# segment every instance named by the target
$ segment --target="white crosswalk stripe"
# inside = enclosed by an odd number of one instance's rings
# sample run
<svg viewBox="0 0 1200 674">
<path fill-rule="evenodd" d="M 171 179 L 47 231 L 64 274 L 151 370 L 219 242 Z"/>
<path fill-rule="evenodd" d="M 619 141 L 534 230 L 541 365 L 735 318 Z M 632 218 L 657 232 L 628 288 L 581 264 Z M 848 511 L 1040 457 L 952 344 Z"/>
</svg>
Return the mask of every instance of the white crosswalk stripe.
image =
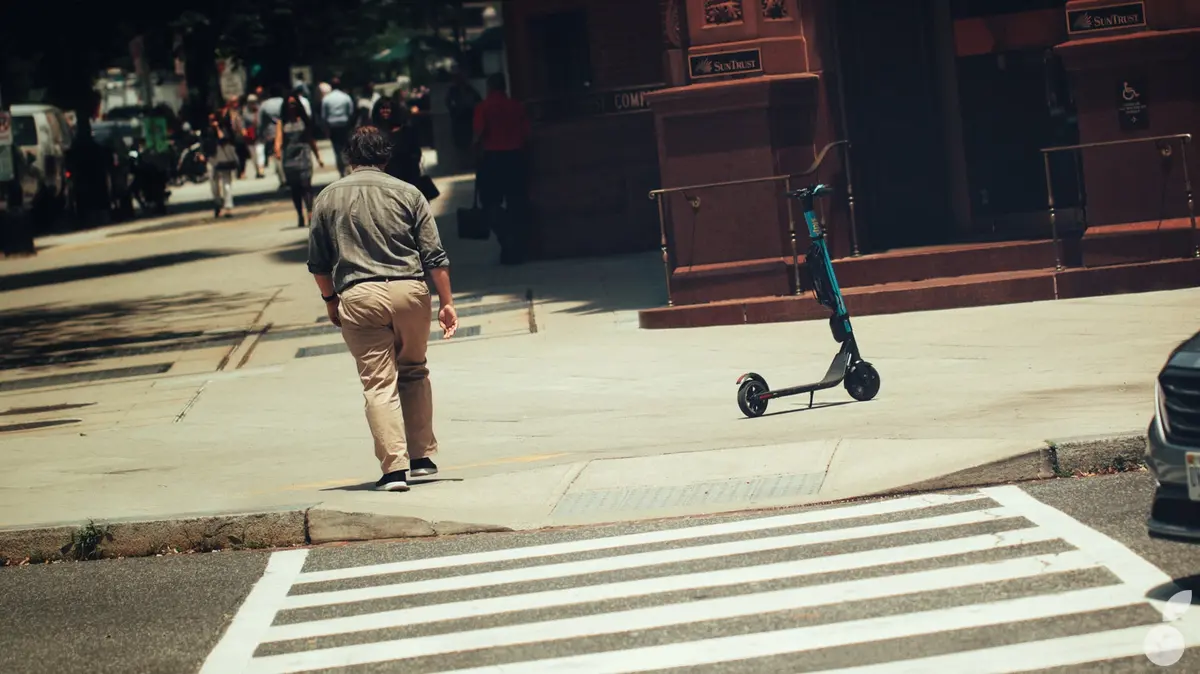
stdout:
<svg viewBox="0 0 1200 674">
<path fill-rule="evenodd" d="M 1147 634 L 1164 620 L 1165 603 L 1147 595 L 1171 580 L 1127 548 L 1012 486 L 959 494 L 933 494 L 699 526 L 346 568 L 324 568 L 331 556 L 305 550 L 276 552 L 201 672 L 300 672 L 379 664 L 390 671 L 483 673 L 642 672 L 751 662 L 747 671 L 923 672 L 1013 672 L 1144 655 Z M 1171 622 L 1187 646 L 1200 645 L 1200 611 Z M 1014 636 L 1004 628 L 1031 621 L 1045 621 L 1036 641 Z M 946 633 L 964 634 L 979 629 L 986 641 L 968 640 L 961 650 L 947 649 Z M 1085 614 L 1102 626 L 1078 633 Z"/>
</svg>

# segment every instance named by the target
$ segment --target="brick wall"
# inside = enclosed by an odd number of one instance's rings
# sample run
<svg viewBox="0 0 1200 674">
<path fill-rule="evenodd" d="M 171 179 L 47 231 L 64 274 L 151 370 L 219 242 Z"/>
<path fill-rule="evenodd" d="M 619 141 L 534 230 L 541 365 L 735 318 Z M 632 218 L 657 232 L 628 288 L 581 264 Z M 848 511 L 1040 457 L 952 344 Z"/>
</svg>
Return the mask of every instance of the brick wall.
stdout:
<svg viewBox="0 0 1200 674">
<path fill-rule="evenodd" d="M 535 122 L 532 155 L 533 172 L 531 190 L 535 215 L 533 226 L 535 252 L 547 258 L 619 253 L 655 248 L 660 234 L 656 211 L 646 192 L 658 186 L 657 145 L 650 111 L 611 115 L 580 116 Z M 510 0 L 504 9 L 512 86 L 515 98 L 531 103 L 547 98 L 539 49 L 529 31 L 529 19 L 551 13 L 581 9 L 586 11 L 593 93 L 663 83 L 663 0 Z"/>
</svg>

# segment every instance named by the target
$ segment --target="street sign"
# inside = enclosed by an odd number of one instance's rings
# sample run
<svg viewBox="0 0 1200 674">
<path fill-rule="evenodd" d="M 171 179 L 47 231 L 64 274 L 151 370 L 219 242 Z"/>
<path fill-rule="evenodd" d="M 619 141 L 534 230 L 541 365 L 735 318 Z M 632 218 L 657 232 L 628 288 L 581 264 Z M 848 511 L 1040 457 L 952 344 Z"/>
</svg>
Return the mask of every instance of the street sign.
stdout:
<svg viewBox="0 0 1200 674">
<path fill-rule="evenodd" d="M 1118 89 L 1117 103 L 1119 124 L 1123 131 L 1145 130 L 1149 128 L 1149 120 L 1145 86 L 1144 80 L 1136 79 L 1122 80 Z"/>
<path fill-rule="evenodd" d="M 5 111 L 0 111 L 0 147 L 4 147 L 13 145 L 12 117 L 10 112 Z"/>
</svg>

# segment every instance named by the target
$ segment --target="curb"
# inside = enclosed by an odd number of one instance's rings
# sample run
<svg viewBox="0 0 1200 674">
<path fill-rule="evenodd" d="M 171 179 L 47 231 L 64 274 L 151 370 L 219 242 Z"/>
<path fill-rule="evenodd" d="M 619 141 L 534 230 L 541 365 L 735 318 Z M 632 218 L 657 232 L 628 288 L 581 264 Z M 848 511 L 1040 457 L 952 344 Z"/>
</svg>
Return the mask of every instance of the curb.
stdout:
<svg viewBox="0 0 1200 674">
<path fill-rule="evenodd" d="M 84 560 L 120 557 L 144 557 L 170 553 L 281 548 L 343 542 L 415 538 L 515 531 L 508 526 L 447 521 L 428 521 L 420 518 L 345 511 L 312 506 L 264 512 L 181 516 L 151 521 L 109 520 L 82 525 L 58 524 L 0 530 L 0 566 L 63 560 Z M 869 493 L 851 500 L 933 491 L 1125 471 L 1144 466 L 1145 432 L 1116 435 L 1079 437 L 1046 441 L 1042 447 L 1011 457 L 898 488 Z"/>
<path fill-rule="evenodd" d="M 417 518 L 348 512 L 312 507 L 305 507 L 263 512 L 181 516 L 154 520 L 111 520 L 91 521 L 84 525 L 55 524 L 23 528 L 0 529 L 0 566 L 57 561 L 79 561 L 124 557 L 147 557 L 174 553 L 283 548 L 326 543 L 456 535 L 476 533 L 513 531 L 506 526 L 445 521 L 431 522 Z"/>
<path fill-rule="evenodd" d="M 1073 477 L 1099 473 L 1128 471 L 1146 465 L 1144 456 L 1147 439 L 1145 432 L 1132 432 L 1128 434 L 1088 436 L 1046 441 L 1044 446 L 1016 456 L 954 472 L 946 475 L 892 489 L 871 493 L 872 496 L 896 495 L 939 490 L 978 487 L 1007 483 Z"/>
</svg>

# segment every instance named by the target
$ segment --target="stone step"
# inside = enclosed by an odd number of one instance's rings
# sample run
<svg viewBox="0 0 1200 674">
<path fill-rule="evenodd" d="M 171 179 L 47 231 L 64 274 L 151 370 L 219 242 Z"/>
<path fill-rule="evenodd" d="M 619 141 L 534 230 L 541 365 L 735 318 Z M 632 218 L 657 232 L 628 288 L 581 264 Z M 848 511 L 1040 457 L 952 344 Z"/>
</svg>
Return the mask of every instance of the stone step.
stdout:
<svg viewBox="0 0 1200 674">
<path fill-rule="evenodd" d="M 1175 219 L 1163 221 L 1089 227 L 1080 243 L 1083 266 L 1097 267 L 1155 260 L 1192 257 L 1194 250 L 1193 234 L 1189 219 Z"/>
<path fill-rule="evenodd" d="M 1200 259 L 1188 258 L 1109 266 L 1101 268 L 1077 268 L 1057 272 L 1051 267 L 1041 269 L 999 272 L 844 288 L 843 293 L 851 316 L 877 315 L 1140 292 L 1147 292 L 1200 286 Z M 659 329 L 828 319 L 829 311 L 815 300 L 810 291 L 800 295 L 765 297 L 650 309 L 639 312 L 639 326 L 644 329 Z"/>
<path fill-rule="evenodd" d="M 948 245 L 894 250 L 835 260 L 834 265 L 840 284 L 845 288 L 993 273 L 1051 268 L 1055 265 L 1054 244 L 1048 240 Z M 730 300 L 793 292 L 795 284 L 792 258 L 786 257 L 677 268 L 672 277 L 672 292 L 676 304 L 693 304 L 715 300 Z M 807 286 L 804 258 L 801 250 L 801 287 Z"/>
</svg>

